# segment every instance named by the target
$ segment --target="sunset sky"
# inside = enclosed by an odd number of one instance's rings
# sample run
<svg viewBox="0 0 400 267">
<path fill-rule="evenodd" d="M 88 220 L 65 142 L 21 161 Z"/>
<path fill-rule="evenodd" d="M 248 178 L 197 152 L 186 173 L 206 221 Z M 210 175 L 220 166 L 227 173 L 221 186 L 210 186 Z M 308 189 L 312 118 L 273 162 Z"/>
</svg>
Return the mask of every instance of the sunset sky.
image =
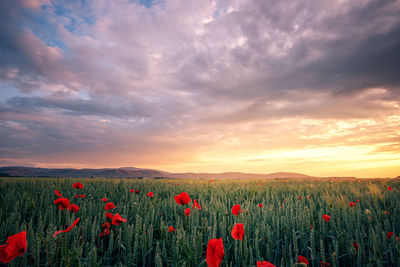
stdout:
<svg viewBox="0 0 400 267">
<path fill-rule="evenodd" d="M 0 166 L 21 166 L 94 168 L 130 166 L 152 168 L 175 172 L 213 172 L 236 171 L 255 173 L 267 173 L 283 171 L 322 176 L 393 177 L 400 174 L 400 1 L 367 0 L 333 1 L 188 0 L 146 1 L 105 0 L 85 1 L 19 0 L 15 1 L 0 1 Z"/>
</svg>

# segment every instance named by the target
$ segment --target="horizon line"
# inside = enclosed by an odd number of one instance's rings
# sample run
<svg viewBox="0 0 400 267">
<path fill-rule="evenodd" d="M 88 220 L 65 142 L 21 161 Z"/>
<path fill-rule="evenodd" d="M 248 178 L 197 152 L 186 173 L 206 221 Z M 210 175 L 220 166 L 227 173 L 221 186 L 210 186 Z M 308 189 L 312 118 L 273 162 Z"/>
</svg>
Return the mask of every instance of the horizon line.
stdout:
<svg viewBox="0 0 400 267">
<path fill-rule="evenodd" d="M 395 179 L 400 177 L 400 176 L 390 177 L 386 176 L 370 177 L 362 177 L 343 175 L 334 175 L 322 176 L 310 175 L 298 172 L 288 171 L 276 171 L 265 173 L 267 172 L 261 173 L 252 173 L 240 171 L 234 171 L 212 172 L 192 172 L 188 171 L 182 172 L 173 172 L 156 169 L 145 167 L 135 167 L 131 166 L 119 167 L 113 167 L 93 168 L 87 167 L 83 168 L 65 167 L 47 167 L 27 166 L 8 165 L 4 166 L 0 166 L 0 168 L 29 168 L 48 169 L 52 169 L 59 170 L 66 169 L 83 170 L 87 169 L 91 170 L 114 169 L 119 169 L 134 168 L 140 170 L 148 170 L 164 172 L 171 174 L 202 174 L 217 175 L 229 173 L 237 173 L 249 175 L 269 175 L 278 173 L 282 173 L 299 174 L 305 176 L 309 178 L 344 178 L 367 179 Z M 172 177 L 167 177 L 170 178 Z"/>
</svg>

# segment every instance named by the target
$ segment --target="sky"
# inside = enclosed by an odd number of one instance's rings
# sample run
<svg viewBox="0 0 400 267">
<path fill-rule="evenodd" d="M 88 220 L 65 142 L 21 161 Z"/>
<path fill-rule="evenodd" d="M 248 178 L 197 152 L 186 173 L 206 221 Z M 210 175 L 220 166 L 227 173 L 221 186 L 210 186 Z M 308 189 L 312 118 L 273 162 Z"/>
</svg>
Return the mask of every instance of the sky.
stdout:
<svg viewBox="0 0 400 267">
<path fill-rule="evenodd" d="M 59 0 L 0 0 L 0 166 L 19 166 L 91 168 L 134 166 L 176 172 L 214 172 L 237 171 L 252 173 L 295 172 L 318 176 L 393 177 L 400 175 L 400 1 L 330 0 L 313 1 L 203 0 L 130 1 L 126 0 L 67 1 Z"/>
</svg>

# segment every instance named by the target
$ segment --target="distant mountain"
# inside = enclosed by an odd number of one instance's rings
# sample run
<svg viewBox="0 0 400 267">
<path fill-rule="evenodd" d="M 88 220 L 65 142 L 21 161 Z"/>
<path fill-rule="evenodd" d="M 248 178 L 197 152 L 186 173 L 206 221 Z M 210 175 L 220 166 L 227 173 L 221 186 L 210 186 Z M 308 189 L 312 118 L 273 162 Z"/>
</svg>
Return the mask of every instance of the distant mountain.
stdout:
<svg viewBox="0 0 400 267">
<path fill-rule="evenodd" d="M 219 179 L 282 179 L 284 178 L 295 179 L 302 178 L 300 179 L 309 178 L 313 178 L 313 177 L 306 175 L 298 173 L 284 172 L 279 172 L 267 174 L 256 174 L 236 172 L 225 172 L 223 173 L 171 173 L 169 177 L 180 178 L 197 178 L 210 179 L 214 178 Z"/>
<path fill-rule="evenodd" d="M 84 178 L 95 177 L 118 178 L 144 177 L 149 178 L 159 177 L 174 178 L 205 179 L 285 179 L 283 178 L 292 179 L 300 179 L 315 178 L 310 176 L 298 173 L 285 172 L 281 172 L 266 174 L 253 174 L 237 172 L 211 173 L 171 173 L 158 170 L 132 167 L 113 168 L 93 169 L 76 169 L 68 168 L 62 169 L 42 168 L 11 166 L 0 167 L 0 176 L 13 177 L 69 177 Z"/>
<path fill-rule="evenodd" d="M 88 177 L 113 177 L 117 178 L 128 177 L 164 177 L 166 173 L 164 172 L 150 169 L 128 168 L 119 168 L 111 169 L 113 168 L 95 169 L 57 169 L 43 168 L 21 167 L 16 167 L 10 166 L 8 167 L 0 167 L 0 176 L 21 177 L 75 177 L 79 178 Z"/>
</svg>

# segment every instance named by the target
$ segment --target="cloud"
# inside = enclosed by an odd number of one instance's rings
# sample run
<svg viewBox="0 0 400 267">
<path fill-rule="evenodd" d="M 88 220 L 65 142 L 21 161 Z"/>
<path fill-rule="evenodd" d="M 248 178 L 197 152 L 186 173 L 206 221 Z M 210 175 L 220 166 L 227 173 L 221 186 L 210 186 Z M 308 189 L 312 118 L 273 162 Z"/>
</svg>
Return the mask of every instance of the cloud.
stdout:
<svg viewBox="0 0 400 267">
<path fill-rule="evenodd" d="M 371 117 L 376 118 L 384 118 L 389 114 L 398 114 L 398 110 L 399 102 L 390 90 L 379 88 L 370 88 L 359 92 L 348 93 L 345 95 L 332 92 L 317 92 L 309 90 L 303 90 L 299 91 L 293 90 L 287 91 L 282 95 L 271 100 L 267 99 L 256 102 L 252 102 L 242 108 L 226 114 L 219 114 L 213 118 L 206 118 L 203 120 L 215 123 L 237 123 L 249 121 L 262 121 L 283 118 L 298 118 L 321 119 L 336 119 L 340 120 L 353 119 L 367 119 Z"/>
<path fill-rule="evenodd" d="M 400 95 L 399 85 L 400 5 L 398 1 L 254 1 L 193 1 L 135 2 L 124 0 L 87 3 L 79 1 L 30 1 L 0 4 L 0 87 L 7 88 L 7 93 L 0 98 L 0 134 L 2 138 L 0 153 L 3 162 L 18 161 L 34 164 L 32 158 L 38 158 L 38 164 L 78 164 L 77 158 L 89 166 L 140 164 L 178 169 L 217 166 L 218 158 L 230 161 L 228 155 L 250 162 L 267 151 L 299 150 L 322 145 L 328 150 L 333 146 L 371 145 L 372 153 L 398 153 L 398 132 L 394 126 L 399 115 Z M 101 153 L 112 155 L 111 161 Z M 222 163 L 221 168 L 232 167 Z M 76 157 L 74 152 L 86 156 Z"/>
</svg>

